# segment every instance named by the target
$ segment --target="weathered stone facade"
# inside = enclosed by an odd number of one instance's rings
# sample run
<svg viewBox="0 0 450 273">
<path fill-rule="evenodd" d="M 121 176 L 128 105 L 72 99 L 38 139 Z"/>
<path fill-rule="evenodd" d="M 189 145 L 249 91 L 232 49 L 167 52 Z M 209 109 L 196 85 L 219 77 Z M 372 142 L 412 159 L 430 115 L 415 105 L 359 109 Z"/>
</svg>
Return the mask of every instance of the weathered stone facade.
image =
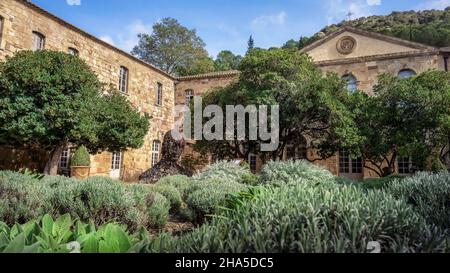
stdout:
<svg viewBox="0 0 450 273">
<path fill-rule="evenodd" d="M 141 149 L 124 151 L 118 177 L 126 181 L 137 181 L 140 174 L 151 167 L 152 142 L 156 140 L 162 141 L 165 133 L 173 128 L 174 119 L 173 114 L 175 91 L 175 79 L 171 76 L 100 40 L 69 24 L 28 2 L 19 0 L 0 0 L 0 16 L 4 19 L 4 24 L 0 49 L 0 61 L 20 50 L 32 50 L 32 32 L 38 32 L 45 36 L 45 49 L 68 52 L 69 48 L 75 48 L 79 53 L 79 57 L 87 62 L 102 82 L 118 86 L 119 80 L 120 66 L 126 67 L 129 71 L 129 79 L 127 96 L 130 102 L 142 113 L 147 113 L 152 117 L 150 130 L 145 139 L 145 144 Z M 112 153 L 103 153 L 92 157 L 92 164 L 91 175 L 111 176 Z M 163 102 L 161 107 L 156 105 L 157 86 L 159 82 L 163 85 Z"/>
<path fill-rule="evenodd" d="M 152 115 L 151 128 L 146 137 L 144 146 L 140 149 L 124 151 L 120 161 L 120 170 L 112 171 L 113 154 L 105 153 L 92 156 L 91 175 L 112 176 L 127 181 L 137 181 L 139 176 L 152 166 L 153 144 L 155 140 L 162 144 L 164 135 L 173 128 L 175 118 L 174 113 L 175 106 L 185 104 L 188 97 L 201 95 L 213 88 L 229 85 L 239 77 L 239 71 L 231 71 L 177 78 L 167 74 L 112 46 L 24 0 L 0 0 L 0 18 L 3 22 L 0 35 L 0 61 L 20 50 L 31 50 L 33 45 L 33 31 L 45 36 L 45 49 L 68 52 L 70 48 L 79 52 L 79 57 L 89 64 L 103 83 L 119 86 L 120 67 L 126 67 L 129 72 L 127 98 L 140 112 Z M 443 50 L 386 36 L 348 27 L 344 27 L 303 49 L 324 72 L 333 72 L 342 77 L 350 74 L 354 77 L 357 88 L 372 95 L 372 89 L 381 73 L 390 73 L 396 75 L 406 70 L 419 74 L 429 69 L 442 69 L 446 67 L 444 60 Z M 0 169 L 17 169 L 22 167 L 42 168 L 42 160 L 36 160 L 36 154 L 20 150 L 14 150 L 7 147 L 0 147 Z M 366 169 L 356 174 L 340 174 L 339 169 L 339 156 L 315 163 L 326 168 L 336 175 L 341 175 L 356 179 L 373 177 L 374 173 Z M 163 104 L 157 106 L 157 93 L 158 83 L 163 85 Z M 317 150 L 307 149 L 306 155 L 309 160 L 317 159 Z M 261 161 L 256 158 L 256 168 L 261 169 Z"/>
<path fill-rule="evenodd" d="M 419 74 L 431 69 L 439 69 L 444 70 L 444 56 L 439 49 L 432 47 L 357 29 L 349 27 L 344 27 L 303 49 L 312 59 L 323 72 L 332 72 L 341 77 L 351 75 L 356 79 L 355 86 L 359 89 L 372 96 L 373 88 L 377 82 L 380 74 L 387 73 L 397 75 L 402 71 L 412 71 Z M 182 104 L 186 101 L 185 96 L 187 90 L 192 90 L 196 96 L 204 94 L 207 90 L 228 84 L 239 77 L 237 72 L 221 73 L 217 75 L 227 75 L 226 79 L 219 76 L 219 80 L 214 74 L 188 77 L 179 82 L 176 89 L 176 104 Z M 340 173 L 339 154 L 326 160 L 317 160 L 318 154 L 316 150 L 308 148 L 305 155 L 308 160 L 313 161 L 316 165 L 326 168 L 334 174 L 357 180 L 376 177 L 376 173 L 368 169 L 362 169 L 361 173 Z M 260 169 L 262 165 L 261 161 L 256 159 L 256 169 Z M 290 159 L 286 150 L 283 160 Z"/>
<path fill-rule="evenodd" d="M 222 72 L 211 73 L 200 75 L 183 77 L 179 77 L 176 86 L 176 105 L 182 105 L 186 103 L 186 98 L 187 92 L 191 92 L 189 94 L 193 96 L 201 96 L 210 90 L 214 88 L 226 86 L 237 80 L 239 76 L 239 71 L 228 71 Z"/>
</svg>

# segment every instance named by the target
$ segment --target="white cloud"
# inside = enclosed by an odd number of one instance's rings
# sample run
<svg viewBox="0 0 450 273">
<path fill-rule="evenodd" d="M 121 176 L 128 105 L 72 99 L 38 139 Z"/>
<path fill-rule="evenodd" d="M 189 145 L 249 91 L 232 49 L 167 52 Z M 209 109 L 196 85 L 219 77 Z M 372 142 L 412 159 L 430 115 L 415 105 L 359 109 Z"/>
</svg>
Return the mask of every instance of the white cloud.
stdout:
<svg viewBox="0 0 450 273">
<path fill-rule="evenodd" d="M 374 9 L 378 6 L 382 4 L 382 0 L 327 0 L 326 7 L 327 16 L 328 24 L 338 23 L 343 20 L 348 20 L 349 18 L 354 19 L 362 17 L 366 17 L 374 14 Z"/>
<path fill-rule="evenodd" d="M 152 25 L 148 25 L 144 24 L 142 20 L 136 20 L 122 29 L 116 31 L 113 36 L 109 35 L 104 35 L 99 38 L 104 41 L 116 46 L 121 49 L 130 52 L 138 44 L 139 40 L 137 36 L 141 33 L 152 33 Z"/>
<path fill-rule="evenodd" d="M 420 10 L 433 9 L 439 9 L 441 10 L 446 8 L 450 6 L 450 0 L 430 0 L 425 3 L 420 4 L 416 9 Z"/>
<path fill-rule="evenodd" d="M 366 1 L 369 6 L 378 6 L 382 4 L 382 1 L 380 0 L 368 0 Z"/>
<path fill-rule="evenodd" d="M 112 45 L 115 45 L 114 40 L 108 35 L 104 35 L 100 37 L 99 37 L 102 41 L 106 42 Z"/>
<path fill-rule="evenodd" d="M 77 5 L 76 6 L 82 5 L 81 4 L 81 0 L 66 0 L 67 4 L 71 6 Z"/>
<path fill-rule="evenodd" d="M 272 15 L 263 15 L 252 20 L 251 25 L 253 28 L 265 27 L 269 25 L 283 25 L 286 21 L 287 17 L 287 13 L 283 11 L 280 12 Z"/>
</svg>

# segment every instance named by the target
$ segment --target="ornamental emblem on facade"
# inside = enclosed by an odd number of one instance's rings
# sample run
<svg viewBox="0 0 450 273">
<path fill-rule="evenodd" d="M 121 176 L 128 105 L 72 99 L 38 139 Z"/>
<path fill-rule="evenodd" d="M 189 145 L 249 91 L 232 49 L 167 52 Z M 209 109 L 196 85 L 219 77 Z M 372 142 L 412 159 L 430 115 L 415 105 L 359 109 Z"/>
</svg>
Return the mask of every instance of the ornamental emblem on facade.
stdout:
<svg viewBox="0 0 450 273">
<path fill-rule="evenodd" d="M 353 37 L 347 36 L 340 38 L 339 41 L 337 43 L 337 48 L 338 52 L 342 54 L 347 55 L 353 52 L 356 47 L 356 41 Z"/>
</svg>

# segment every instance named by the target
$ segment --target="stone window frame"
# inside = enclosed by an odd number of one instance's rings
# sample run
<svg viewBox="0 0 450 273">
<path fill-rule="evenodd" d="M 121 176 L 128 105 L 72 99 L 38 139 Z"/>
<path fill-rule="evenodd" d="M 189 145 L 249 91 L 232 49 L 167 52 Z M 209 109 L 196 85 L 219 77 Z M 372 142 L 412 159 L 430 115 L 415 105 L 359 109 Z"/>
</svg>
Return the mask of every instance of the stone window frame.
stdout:
<svg viewBox="0 0 450 273">
<path fill-rule="evenodd" d="M 65 171 L 70 169 L 71 150 L 70 148 L 69 148 L 68 148 L 64 150 L 63 151 L 60 156 L 59 164 L 58 164 L 60 171 Z"/>
<path fill-rule="evenodd" d="M 157 82 L 156 95 L 156 103 L 154 103 L 158 106 L 162 106 L 163 104 L 163 84 L 161 82 Z"/>
<path fill-rule="evenodd" d="M 412 173 L 412 169 L 413 165 L 412 159 L 410 156 L 400 157 L 401 156 L 397 157 L 397 170 L 398 174 L 403 175 L 407 175 Z"/>
<path fill-rule="evenodd" d="M 152 168 L 153 167 L 157 164 L 159 163 L 160 155 L 161 145 L 161 141 L 157 140 L 154 140 L 152 143 L 151 163 Z"/>
<path fill-rule="evenodd" d="M 123 157 L 123 152 L 113 152 L 112 155 L 111 166 L 111 170 L 115 171 L 116 170 L 120 170 L 121 168 Z"/>
<path fill-rule="evenodd" d="M 128 68 L 124 66 L 120 66 L 119 79 L 119 90 L 121 93 L 128 94 L 129 82 L 129 77 L 130 73 Z"/>
<path fill-rule="evenodd" d="M 68 54 L 72 55 L 73 56 L 79 56 L 79 50 L 73 47 L 68 47 Z"/>
<path fill-rule="evenodd" d="M 353 73 L 349 72 L 342 76 L 341 79 L 346 83 L 346 87 L 349 92 L 353 93 L 357 91 L 359 87 L 359 83 L 358 79 Z"/>
<path fill-rule="evenodd" d="M 5 27 L 5 21 L 6 21 L 4 17 L 1 14 L 0 16 L 0 49 L 2 48 L 3 40 L 3 36 L 5 35 L 3 35 Z"/>
<path fill-rule="evenodd" d="M 44 50 L 46 45 L 46 36 L 42 33 L 37 31 L 33 31 L 32 34 L 32 49 L 33 51 Z"/>
<path fill-rule="evenodd" d="M 192 89 L 189 89 L 185 90 L 185 104 L 187 105 L 191 104 L 190 103 L 193 99 L 195 95 L 194 90 Z"/>
<path fill-rule="evenodd" d="M 397 76 L 402 79 L 407 79 L 413 77 L 417 75 L 417 72 L 414 70 L 410 68 L 405 68 L 401 70 L 397 73 Z M 402 75 L 403 74 L 405 75 Z"/>
<path fill-rule="evenodd" d="M 354 158 L 351 157 L 349 152 L 344 150 L 340 150 L 342 151 L 339 151 L 339 173 L 342 174 L 363 174 L 364 166 L 364 161 L 362 157 L 358 157 Z"/>
</svg>

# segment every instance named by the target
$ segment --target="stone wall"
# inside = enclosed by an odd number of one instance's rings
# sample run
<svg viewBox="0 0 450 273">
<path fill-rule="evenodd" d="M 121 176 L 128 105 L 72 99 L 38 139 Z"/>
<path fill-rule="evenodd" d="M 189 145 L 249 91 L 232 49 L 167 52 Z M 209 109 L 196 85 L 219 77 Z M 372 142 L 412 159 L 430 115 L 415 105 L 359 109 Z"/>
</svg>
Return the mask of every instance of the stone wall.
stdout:
<svg viewBox="0 0 450 273">
<path fill-rule="evenodd" d="M 156 69 L 149 65 L 61 20 L 33 5 L 21 0 L 0 0 L 0 15 L 5 21 L 0 49 L 0 60 L 4 60 L 6 56 L 10 56 L 21 50 L 30 50 L 32 46 L 32 32 L 36 31 L 46 36 L 45 49 L 68 52 L 69 47 L 77 49 L 79 53 L 79 57 L 88 63 L 102 82 L 118 86 L 120 67 L 123 66 L 129 69 L 129 85 L 127 97 L 134 107 L 142 113 L 147 113 L 153 117 L 151 121 L 151 129 L 146 137 L 144 146 L 140 149 L 124 152 L 124 159 L 122 163 L 121 178 L 126 181 L 136 181 L 138 176 L 144 171 L 151 167 L 151 157 L 152 141 L 157 140 L 162 141 L 164 134 L 172 129 L 174 120 L 173 114 L 175 90 L 173 77 Z M 104 153 L 92 157 L 92 166 L 91 173 L 95 175 L 109 176 L 111 169 L 111 161 L 112 157 L 110 153 Z M 163 83 L 163 106 L 156 106 L 157 83 Z"/>
<path fill-rule="evenodd" d="M 158 140 L 162 142 L 164 134 L 173 128 L 174 121 L 174 106 L 186 104 L 186 90 L 192 90 L 194 96 L 201 96 L 213 88 L 229 85 L 239 77 L 239 71 L 230 71 L 175 78 L 96 38 L 89 34 L 24 0 L 0 0 L 0 17 L 4 19 L 3 32 L 0 36 L 0 61 L 20 50 L 30 50 L 32 46 L 32 32 L 37 31 L 46 37 L 45 49 L 68 52 L 69 47 L 79 51 L 79 56 L 89 64 L 102 82 L 118 86 L 120 66 L 125 66 L 129 71 L 128 100 L 142 113 L 147 113 L 152 117 L 150 130 L 141 149 L 125 151 L 123 155 L 120 178 L 125 181 L 136 181 L 139 175 L 151 167 L 151 154 L 153 141 Z M 305 49 L 324 72 L 334 72 L 340 75 L 352 74 L 358 79 L 359 88 L 370 95 L 380 73 L 389 73 L 396 75 L 403 69 L 412 69 L 418 74 L 430 69 L 444 69 L 443 58 L 437 49 L 358 30 L 345 28 L 340 31 Z M 36 160 L 34 153 L 0 147 L 0 169 L 42 168 L 42 160 Z M 112 155 L 107 152 L 92 156 L 92 175 L 110 176 Z M 350 35 L 356 40 L 356 46 L 350 54 L 343 55 L 336 51 L 336 45 L 342 37 Z M 339 176 L 339 158 L 336 156 L 322 161 L 314 161 L 318 165 L 324 167 Z M 163 106 L 156 106 L 157 83 L 163 84 Z M 367 169 L 360 176 L 351 178 L 361 179 L 376 176 L 373 172 Z M 308 160 L 314 160 L 317 156 L 317 151 L 310 149 L 308 153 Z M 261 169 L 261 163 L 258 159 L 257 166 Z"/>
<path fill-rule="evenodd" d="M 443 70 L 444 65 L 442 56 L 437 54 L 425 55 L 414 56 L 385 59 L 373 60 L 369 58 L 365 59 L 364 58 L 359 62 L 347 62 L 343 61 L 329 62 L 322 62 L 318 63 L 321 70 L 325 72 L 332 72 L 336 73 L 340 76 L 351 74 L 358 80 L 358 88 L 370 95 L 374 94 L 372 88 L 377 84 L 379 75 L 386 73 L 396 75 L 402 70 L 406 69 L 410 69 L 419 74 L 431 69 L 438 69 Z"/>
<path fill-rule="evenodd" d="M 176 105 L 182 105 L 186 103 L 186 90 L 192 90 L 194 96 L 201 96 L 210 90 L 214 88 L 227 86 L 238 79 L 239 75 L 239 71 L 226 71 L 224 72 L 210 73 L 206 74 L 193 76 L 183 77 L 178 78 L 178 82 L 176 84 Z"/>
</svg>

